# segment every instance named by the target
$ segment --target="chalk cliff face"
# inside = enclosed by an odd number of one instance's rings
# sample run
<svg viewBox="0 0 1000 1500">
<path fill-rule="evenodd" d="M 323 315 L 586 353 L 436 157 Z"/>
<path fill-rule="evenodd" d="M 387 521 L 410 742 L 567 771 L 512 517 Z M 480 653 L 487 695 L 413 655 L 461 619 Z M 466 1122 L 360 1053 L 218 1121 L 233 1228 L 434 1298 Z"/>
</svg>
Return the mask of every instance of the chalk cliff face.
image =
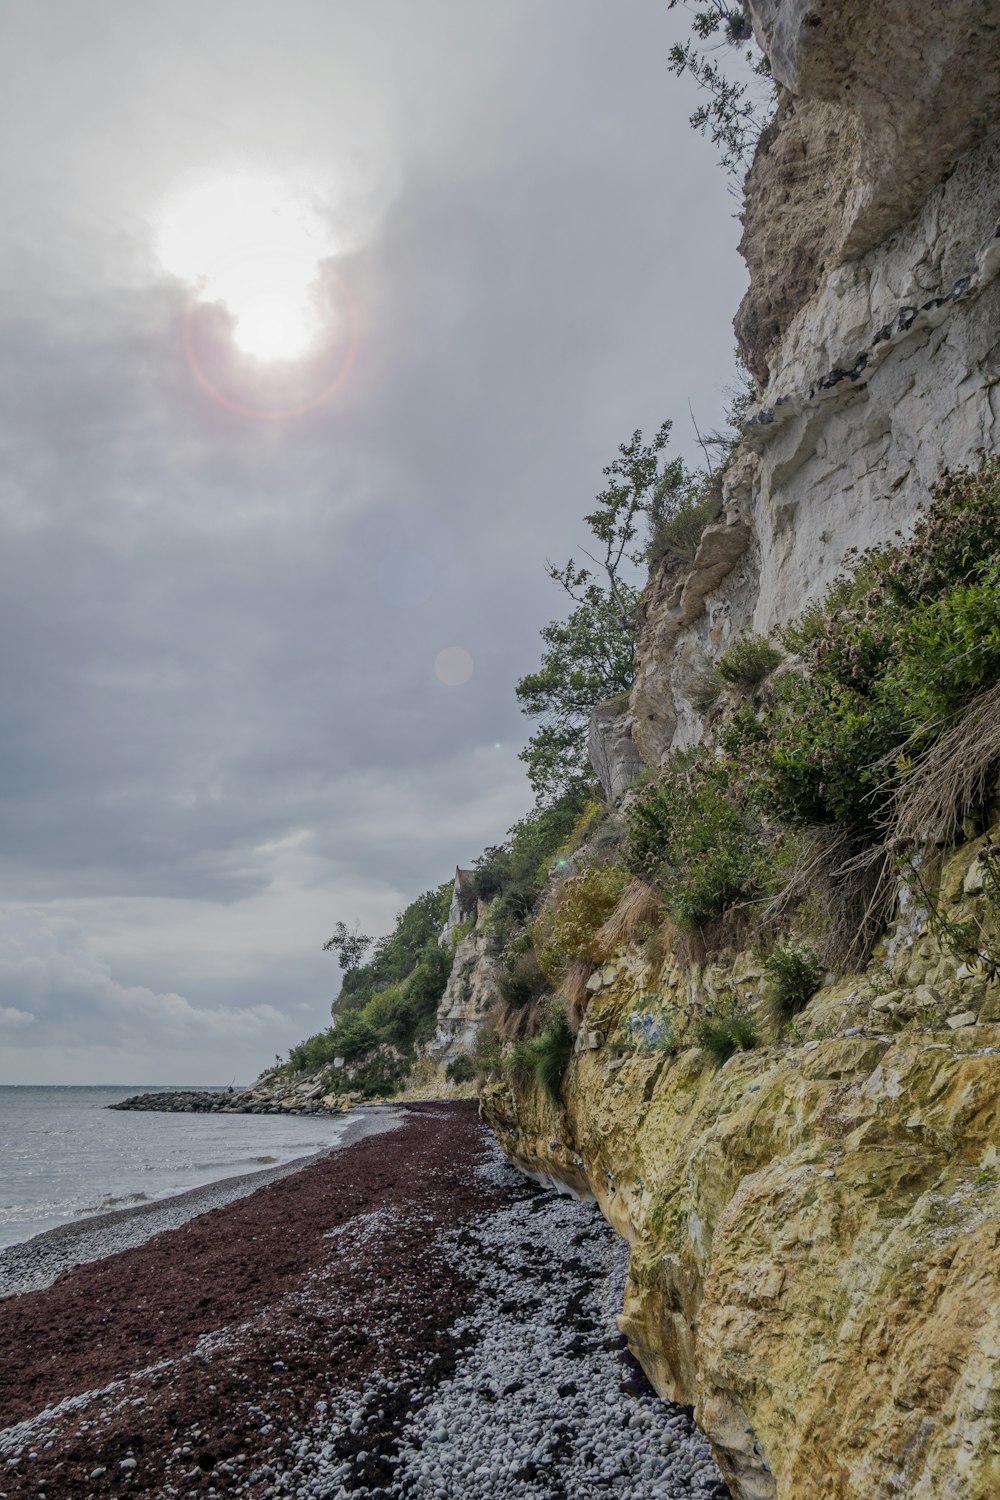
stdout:
<svg viewBox="0 0 1000 1500">
<path fill-rule="evenodd" d="M 531 1086 L 491 1085 L 481 1106 L 511 1161 L 594 1199 L 632 1248 L 621 1327 L 660 1394 L 692 1405 L 737 1500 L 996 1500 L 1000 1482 L 1000 984 L 970 978 L 928 931 L 926 911 L 911 907 L 863 975 L 824 986 L 811 1002 L 798 1039 L 738 1053 L 716 1071 L 691 1040 L 692 1019 L 712 997 L 736 991 L 761 1015 L 762 975 L 751 954 L 701 969 L 669 958 L 659 973 L 633 948 L 606 967 L 586 1021 L 602 1043 L 573 1057 L 558 1112 Z M 942 873 L 940 901 L 950 917 L 975 916 L 979 840 L 952 856 Z M 656 1040 L 665 1023 L 671 1046 Z"/>
<path fill-rule="evenodd" d="M 647 764 L 701 735 L 696 686 L 705 668 L 741 631 L 774 632 L 827 590 L 849 548 L 864 548 L 910 530 L 929 486 L 942 472 L 1000 447 L 1000 177 L 1000 5 L 972 0 L 886 0 L 875 7 L 855 0 L 751 0 L 754 26 L 783 90 L 776 118 L 765 133 L 747 184 L 743 248 L 752 282 L 736 321 L 740 344 L 761 389 L 741 455 L 727 477 L 724 519 L 707 533 L 687 579 L 654 578 L 631 707 L 631 737 Z"/>
<path fill-rule="evenodd" d="M 446 1063 L 471 1052 L 483 1021 L 497 1001 L 497 979 L 500 967 L 498 960 L 492 955 L 488 941 L 481 927 L 477 926 L 457 942 L 452 969 L 445 991 L 438 1006 L 435 1036 L 427 1046 L 427 1055 L 436 1063 Z"/>
</svg>

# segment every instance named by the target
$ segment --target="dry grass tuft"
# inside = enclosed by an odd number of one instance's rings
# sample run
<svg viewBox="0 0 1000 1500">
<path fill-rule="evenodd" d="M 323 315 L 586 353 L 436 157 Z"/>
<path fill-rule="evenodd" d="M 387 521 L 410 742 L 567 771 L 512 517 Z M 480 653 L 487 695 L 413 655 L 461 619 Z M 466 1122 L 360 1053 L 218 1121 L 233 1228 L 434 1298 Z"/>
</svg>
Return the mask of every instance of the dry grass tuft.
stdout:
<svg viewBox="0 0 1000 1500">
<path fill-rule="evenodd" d="M 583 1021 L 590 996 L 586 986 L 595 966 L 587 961 L 577 959 L 569 965 L 556 990 L 557 997 L 565 1003 L 571 1031 L 576 1035 Z"/>
<path fill-rule="evenodd" d="M 663 904 L 656 891 L 644 881 L 635 878 L 630 884 L 611 914 L 595 934 L 595 943 L 605 955 L 610 955 L 631 941 L 639 927 L 656 925 L 662 920 Z"/>
<path fill-rule="evenodd" d="M 534 1036 L 540 1028 L 542 1001 L 543 997 L 539 997 L 526 1004 L 516 1008 L 504 1008 L 496 1023 L 496 1031 L 501 1037 L 514 1041 Z"/>
<path fill-rule="evenodd" d="M 863 968 L 889 920 L 896 893 L 895 865 L 886 844 L 859 847 L 851 832 L 837 825 L 821 825 L 800 834 L 798 857 L 780 892 L 761 908 L 759 925 L 773 936 L 788 926 L 797 909 L 805 905 L 816 913 L 815 948 L 825 967 L 837 971 L 851 971 Z"/>
<path fill-rule="evenodd" d="M 661 922 L 645 940 L 643 944 L 643 955 L 646 961 L 658 974 L 661 970 L 674 949 L 675 941 L 675 926 L 669 919 Z"/>
<path fill-rule="evenodd" d="M 949 844 L 956 842 L 966 819 L 981 808 L 990 791 L 990 782 L 1000 764 L 1000 683 L 976 698 L 956 723 L 938 738 L 927 753 L 905 773 L 898 792 L 892 837 L 897 843 L 910 844 L 931 837 L 934 842 Z"/>
</svg>

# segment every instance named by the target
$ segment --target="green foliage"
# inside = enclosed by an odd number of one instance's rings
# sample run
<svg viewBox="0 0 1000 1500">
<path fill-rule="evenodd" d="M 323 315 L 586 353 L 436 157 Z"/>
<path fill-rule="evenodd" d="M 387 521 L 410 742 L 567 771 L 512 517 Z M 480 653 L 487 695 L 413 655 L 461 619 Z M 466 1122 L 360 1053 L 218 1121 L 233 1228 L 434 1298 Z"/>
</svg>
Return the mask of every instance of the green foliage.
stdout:
<svg viewBox="0 0 1000 1500">
<path fill-rule="evenodd" d="M 362 1007 L 372 995 L 409 975 L 422 952 L 432 940 L 436 943 L 451 900 L 452 882 L 447 882 L 435 890 L 425 892 L 399 914 L 393 932 L 375 942 L 374 953 L 368 963 L 346 973 L 342 985 L 338 1013 Z"/>
<path fill-rule="evenodd" d="M 565 1009 L 559 1006 L 552 1006 L 547 1022 L 535 1043 L 536 1054 L 535 1079 L 555 1107 L 559 1107 L 563 1080 L 573 1053 L 574 1041 Z"/>
<path fill-rule="evenodd" d="M 774 90 L 754 89 L 753 78 L 770 78 L 770 67 L 767 59 L 749 46 L 742 56 L 751 77 L 747 80 L 729 78 L 715 60 L 698 51 L 694 42 L 671 47 L 668 63 L 670 70 L 678 76 L 688 73 L 709 97 L 690 116 L 691 126 L 703 134 L 708 132 L 714 145 L 721 147 L 721 163 L 726 170 L 741 177 L 749 166 L 754 149 L 773 108 Z M 722 42 L 734 48 L 754 42 L 747 8 L 736 0 L 685 0 L 686 7 L 693 12 L 692 31 L 700 42 L 719 36 Z M 668 9 L 674 9 L 683 0 L 668 0 Z"/>
<path fill-rule="evenodd" d="M 697 925 L 720 915 L 727 907 L 760 894 L 767 887 L 771 844 L 732 764 L 702 748 L 674 754 L 659 779 L 641 789 L 628 810 L 628 836 L 624 857 L 626 869 L 658 888 L 671 915 L 681 923 Z"/>
<path fill-rule="evenodd" d="M 386 1094 L 398 1089 L 413 1059 L 415 1047 L 433 1036 L 437 1007 L 449 978 L 454 950 L 438 943 L 439 931 L 446 914 L 452 887 L 449 883 L 416 899 L 398 916 L 393 933 L 377 942 L 370 963 L 347 970 L 332 1026 L 291 1048 L 285 1068 L 290 1072 L 313 1072 L 330 1065 L 340 1055 L 351 1067 L 350 1087 L 368 1096 Z"/>
<path fill-rule="evenodd" d="M 545 1013 L 542 1030 L 533 1038 L 519 1040 L 510 1045 L 503 1055 L 502 1068 L 504 1075 L 517 1086 L 524 1086 L 533 1081 L 538 1083 L 554 1106 L 559 1107 L 562 1083 L 573 1053 L 574 1040 L 565 1008 L 557 1002 L 552 1002 Z"/>
<path fill-rule="evenodd" d="M 738 639 L 717 663 L 716 670 L 723 682 L 746 691 L 753 691 L 766 679 L 783 658 L 781 652 L 764 638 L 750 635 Z"/>
<path fill-rule="evenodd" d="M 517 937 L 504 954 L 502 967 L 498 980 L 498 988 L 505 1006 L 509 1009 L 523 1009 L 548 993 L 550 987 L 532 946 L 530 934 L 526 930 Z"/>
<path fill-rule="evenodd" d="M 476 1075 L 476 1069 L 473 1060 L 468 1054 L 462 1053 L 448 1063 L 446 1069 L 446 1078 L 453 1083 L 461 1084 L 473 1081 Z"/>
<path fill-rule="evenodd" d="M 653 568 L 668 560 L 679 566 L 689 565 L 694 559 L 705 528 L 719 516 L 723 504 L 719 477 L 714 470 L 692 470 L 678 457 L 666 469 L 662 481 L 648 507 L 649 537 L 646 552 L 647 563 Z"/>
<path fill-rule="evenodd" d="M 786 647 L 802 656 L 806 672 L 786 675 L 753 745 L 741 744 L 740 753 L 751 757 L 762 793 L 778 815 L 790 823 L 838 822 L 868 834 L 881 824 L 895 792 L 891 761 L 897 752 L 921 753 L 975 695 L 1000 680 L 1000 566 L 984 549 L 984 538 L 1000 536 L 1000 460 L 993 459 L 977 471 L 948 474 L 934 490 L 931 504 L 907 545 L 874 549 L 857 560 L 853 573 L 837 582 L 824 601 L 783 634 Z"/>
<path fill-rule="evenodd" d="M 749 1010 L 734 997 L 729 996 L 719 1001 L 699 1023 L 696 1029 L 696 1038 L 699 1046 L 710 1055 L 716 1065 L 720 1066 L 738 1051 L 749 1051 L 758 1045 L 759 1038 L 757 1029 Z"/>
<path fill-rule="evenodd" d="M 527 1085 L 534 1076 L 536 1057 L 535 1039 L 520 1039 L 511 1044 L 504 1055 L 503 1062 L 503 1070 L 508 1079 L 517 1085 Z"/>
<path fill-rule="evenodd" d="M 540 631 L 546 646 L 539 669 L 518 681 L 515 691 L 524 714 L 544 720 L 520 754 L 539 805 L 548 805 L 571 789 L 589 790 L 594 783 L 587 756 L 587 726 L 592 705 L 629 688 L 634 674 L 634 625 L 623 625 L 618 602 L 595 591 L 595 597 L 576 605 L 565 621 L 552 621 Z M 633 612 L 639 595 L 636 591 L 621 583 L 618 591 Z"/>
<path fill-rule="evenodd" d="M 475 888 L 479 898 L 493 902 L 486 920 L 486 930 L 496 951 L 503 949 L 516 929 L 521 928 L 531 914 L 548 878 L 553 863 L 571 840 L 578 821 L 591 804 L 583 788 L 573 788 L 549 806 L 541 808 L 513 825 L 504 844 L 488 848 L 475 864 Z"/>
<path fill-rule="evenodd" d="M 642 787 L 629 808 L 625 862 L 632 872 L 658 886 L 673 919 L 696 924 L 773 891 L 791 829 L 828 825 L 854 854 L 880 844 L 891 821 L 899 787 L 943 732 L 1000 680 L 1000 566 L 985 539 L 1000 537 L 1000 458 L 978 469 L 944 476 L 910 542 L 871 550 L 781 638 L 799 660 L 780 676 L 758 711 L 746 703 L 734 709 L 718 732 L 718 746 L 673 754 L 656 780 Z M 722 658 L 718 674 L 749 687 L 775 666 L 776 653 L 769 643 L 747 639 Z"/>
<path fill-rule="evenodd" d="M 768 1004 L 772 1020 L 779 1029 L 802 1010 L 823 981 L 824 967 L 817 954 L 807 945 L 799 943 L 777 944 L 765 962 L 764 971 L 768 984 Z"/>
<path fill-rule="evenodd" d="M 504 1076 L 504 1043 L 497 1029 L 495 1016 L 491 1015 L 482 1024 L 477 1035 L 471 1057 L 477 1081 L 481 1083 L 493 1081 Z"/>
<path fill-rule="evenodd" d="M 598 931 L 613 911 L 629 883 L 628 874 L 615 865 L 587 869 L 566 879 L 560 887 L 553 905 L 542 911 L 534 926 L 535 946 L 542 972 L 555 983 L 576 960 L 599 962 L 602 956 L 597 939 Z"/>
<path fill-rule="evenodd" d="M 357 923 L 352 932 L 342 920 L 336 923 L 333 934 L 323 946 L 323 951 L 337 951 L 340 968 L 346 971 L 356 970 L 360 965 L 365 954 L 373 942 L 373 938 L 360 932 Z"/>
<path fill-rule="evenodd" d="M 640 520 L 654 503 L 672 466 L 660 460 L 672 427 L 667 420 L 648 444 L 637 429 L 602 472 L 609 483 L 596 497 L 594 510 L 585 517 L 598 554 L 585 553 L 597 571 L 570 559 L 563 567 L 548 564 L 548 575 L 570 596 L 575 606 L 565 621 L 553 621 L 540 632 L 546 647 L 539 670 L 521 679 L 515 690 L 524 714 L 543 721 L 521 754 L 539 806 L 547 805 L 571 790 L 594 786 L 586 747 L 588 717 L 593 706 L 627 691 L 633 679 L 639 591 L 625 576 L 626 569 L 640 566 L 644 550 L 639 542 Z"/>
</svg>

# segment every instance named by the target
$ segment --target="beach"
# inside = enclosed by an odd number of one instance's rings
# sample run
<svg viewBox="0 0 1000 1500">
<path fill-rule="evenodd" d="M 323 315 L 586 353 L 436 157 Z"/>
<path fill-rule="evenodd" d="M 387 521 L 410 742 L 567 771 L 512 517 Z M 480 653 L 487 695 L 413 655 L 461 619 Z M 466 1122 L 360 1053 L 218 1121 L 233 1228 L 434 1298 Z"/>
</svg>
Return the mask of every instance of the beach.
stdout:
<svg viewBox="0 0 1000 1500">
<path fill-rule="evenodd" d="M 612 1496 L 630 1500 L 721 1500 L 726 1492 L 688 1413 L 655 1398 L 616 1331 L 627 1256 L 594 1206 L 544 1192 L 504 1163 L 470 1101 L 359 1113 L 367 1134 L 305 1165 L 226 1184 L 40 1239 L 58 1245 L 64 1264 L 51 1285 L 0 1300 L 0 1496 L 97 1497 L 110 1495 L 375 1497 L 421 1495 L 440 1500 Z M 74 1243 L 87 1253 L 85 1263 L 70 1267 Z"/>
</svg>

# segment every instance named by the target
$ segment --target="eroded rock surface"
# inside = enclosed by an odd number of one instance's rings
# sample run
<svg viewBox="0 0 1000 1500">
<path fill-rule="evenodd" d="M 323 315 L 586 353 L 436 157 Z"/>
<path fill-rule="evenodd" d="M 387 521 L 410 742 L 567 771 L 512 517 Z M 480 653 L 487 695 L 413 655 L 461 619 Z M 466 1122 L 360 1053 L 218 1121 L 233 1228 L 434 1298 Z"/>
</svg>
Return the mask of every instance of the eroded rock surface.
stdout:
<svg viewBox="0 0 1000 1500">
<path fill-rule="evenodd" d="M 750 953 L 724 965 L 686 967 L 671 957 L 657 973 L 638 950 L 623 952 L 588 1009 L 587 1025 L 603 1034 L 603 1046 L 574 1055 L 558 1114 L 537 1089 L 494 1084 L 481 1106 L 509 1158 L 532 1173 L 594 1198 L 632 1248 L 621 1327 L 658 1391 L 692 1406 L 737 1500 L 994 1500 L 1000 1492 L 1000 984 L 970 974 L 929 933 L 926 912 L 904 904 L 907 916 L 878 952 L 867 974 L 821 987 L 800 1021 L 797 1038 L 737 1054 L 716 1070 L 692 1039 L 695 1020 L 717 995 L 739 993 L 763 1016 L 762 970 Z M 966 891 L 981 841 L 952 855 L 941 882 L 941 900 L 957 920 L 974 916 Z M 642 1031 L 628 1021 L 652 1003 L 664 1003 L 676 1038 L 672 1047 L 642 1046 Z"/>
</svg>

